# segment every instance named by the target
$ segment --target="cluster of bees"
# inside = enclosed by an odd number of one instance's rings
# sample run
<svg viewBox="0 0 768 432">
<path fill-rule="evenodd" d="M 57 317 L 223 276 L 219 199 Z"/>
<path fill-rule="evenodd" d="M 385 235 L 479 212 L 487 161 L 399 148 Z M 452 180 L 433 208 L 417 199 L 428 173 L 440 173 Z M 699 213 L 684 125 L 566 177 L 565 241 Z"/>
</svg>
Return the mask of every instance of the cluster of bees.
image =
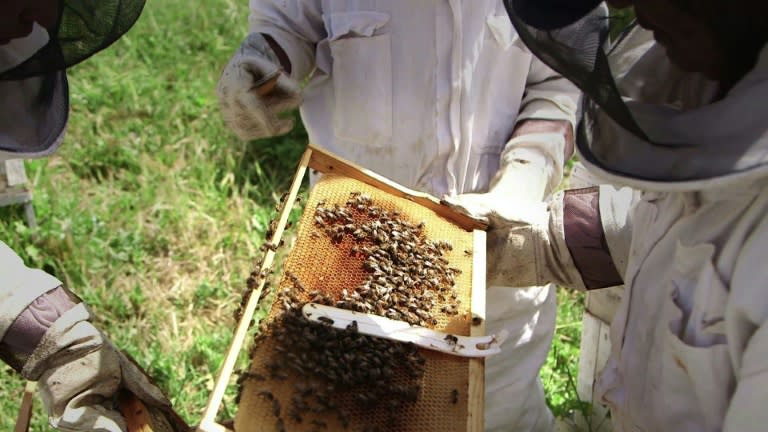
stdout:
<svg viewBox="0 0 768 432">
<path fill-rule="evenodd" d="M 399 212 L 386 210 L 374 205 L 370 197 L 353 192 L 345 207 L 339 206 L 325 207 L 323 202 L 317 206 L 314 220 L 315 226 L 323 230 L 334 242 L 340 243 L 347 236 L 352 237 L 357 244 L 350 249 L 350 254 L 364 258 L 363 267 L 368 274 L 365 281 L 350 292 L 343 292 L 341 298 L 332 306 L 367 313 L 371 313 L 416 325 L 432 327 L 437 324 L 433 311 L 437 304 L 443 304 L 441 312 L 450 315 L 457 315 L 460 302 L 454 289 L 455 279 L 461 270 L 450 267 L 444 254 L 452 250 L 452 245 L 446 241 L 431 241 L 424 236 L 424 223 L 414 224 L 400 218 Z"/>
<path fill-rule="evenodd" d="M 257 334 L 253 349 L 257 349 L 268 337 L 274 351 L 259 371 L 242 374 L 239 381 L 240 386 L 247 380 L 266 381 L 286 381 L 291 377 L 301 377 L 301 382 L 295 383 L 290 400 L 278 400 L 266 386 L 257 393 L 271 403 L 277 431 L 286 430 L 286 424 L 302 424 L 319 432 L 330 427 L 321 419 L 333 414 L 345 430 L 350 424 L 350 408 L 386 410 L 386 425 L 369 422 L 366 431 L 387 430 L 395 427 L 402 409 L 418 400 L 426 361 L 415 346 L 358 334 L 355 322 L 344 330 L 335 329 L 327 322 L 311 322 L 303 316 L 301 308 L 308 302 L 379 315 L 417 325 L 432 327 L 438 323 L 433 313 L 437 305 L 443 305 L 441 311 L 449 316 L 458 314 L 459 301 L 453 288 L 459 269 L 451 268 L 444 255 L 453 248 L 449 242 L 428 240 L 424 233 L 424 223 L 414 224 L 400 218 L 398 213 L 375 206 L 370 198 L 360 193 L 352 193 L 345 206 L 319 204 L 315 210 L 313 239 L 324 233 L 335 245 L 352 238 L 351 256 L 356 257 L 366 275 L 362 283 L 335 295 L 306 288 L 295 274 L 285 271 L 286 278 L 290 281 L 278 294 L 276 300 L 280 312 Z M 266 275 L 252 274 L 248 285 L 254 285 Z M 458 400 L 458 390 L 449 395 L 454 404 Z"/>
<path fill-rule="evenodd" d="M 425 360 L 415 346 L 372 337 L 359 333 L 354 323 L 343 330 L 334 329 L 330 323 L 310 322 L 302 315 L 295 289 L 282 290 L 277 299 L 284 307 L 282 314 L 269 325 L 268 332 L 273 343 L 274 354 L 264 365 L 263 378 L 275 381 L 285 381 L 291 376 L 301 377 L 302 381 L 294 384 L 290 401 L 283 401 L 283 410 L 273 410 L 279 429 L 287 422 L 310 424 L 317 430 L 323 429 L 324 423 L 317 416 L 335 415 L 340 425 L 345 429 L 349 427 L 351 414 L 346 407 L 355 405 L 365 410 L 386 407 L 388 427 L 396 425 L 398 411 L 406 404 L 416 402 L 421 389 L 419 382 L 425 371 Z M 334 302 L 330 296 L 320 295 L 315 297 L 318 303 L 330 305 Z"/>
</svg>

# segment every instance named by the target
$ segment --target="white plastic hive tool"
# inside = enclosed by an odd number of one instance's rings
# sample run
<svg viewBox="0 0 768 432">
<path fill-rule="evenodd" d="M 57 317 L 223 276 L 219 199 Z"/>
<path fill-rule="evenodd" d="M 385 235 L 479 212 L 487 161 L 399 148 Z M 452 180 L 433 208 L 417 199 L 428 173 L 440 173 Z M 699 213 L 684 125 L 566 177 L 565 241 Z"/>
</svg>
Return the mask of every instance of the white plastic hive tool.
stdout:
<svg viewBox="0 0 768 432">
<path fill-rule="evenodd" d="M 499 353 L 501 344 L 507 335 L 506 329 L 497 335 L 477 337 L 460 336 L 441 332 L 376 315 L 368 314 L 312 303 L 306 303 L 301 310 L 306 319 L 331 326 L 338 329 L 356 328 L 359 333 L 400 342 L 411 343 L 424 348 L 462 357 L 485 357 Z"/>
</svg>

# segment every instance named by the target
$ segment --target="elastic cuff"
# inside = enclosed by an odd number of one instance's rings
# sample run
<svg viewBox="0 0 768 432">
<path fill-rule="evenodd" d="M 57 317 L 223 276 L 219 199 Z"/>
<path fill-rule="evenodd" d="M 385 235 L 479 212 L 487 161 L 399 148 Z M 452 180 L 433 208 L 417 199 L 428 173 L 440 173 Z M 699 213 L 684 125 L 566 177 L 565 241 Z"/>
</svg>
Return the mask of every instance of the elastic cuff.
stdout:
<svg viewBox="0 0 768 432">
<path fill-rule="evenodd" d="M 525 136 L 540 134 L 545 134 L 552 133 L 563 139 L 562 146 L 563 161 L 570 159 L 574 151 L 574 129 L 571 122 L 563 119 L 559 120 L 552 119 L 548 120 L 544 119 L 527 119 L 523 120 L 519 119 L 516 124 L 512 137 L 514 139 Z"/>
<path fill-rule="evenodd" d="M 69 332 L 79 323 L 90 320 L 90 313 L 84 303 L 78 303 L 62 315 L 48 330 L 43 336 L 35 349 L 29 356 L 21 371 L 22 376 L 29 380 L 37 380 L 42 373 L 48 366 L 48 360 L 53 354 L 64 350 L 67 346 L 80 345 L 79 349 L 90 350 L 91 346 L 99 343 L 99 341 L 91 341 L 93 335 L 85 333 Z"/>
<path fill-rule="evenodd" d="M 0 345 L 0 349 L 6 362 L 19 371 L 27 357 L 33 352 L 48 329 L 66 312 L 74 307 L 79 302 L 62 287 L 58 287 L 38 297 L 24 310 L 19 314 L 7 331 Z"/>
<path fill-rule="evenodd" d="M 563 221 L 566 244 L 587 290 L 616 286 L 624 283 L 615 266 L 607 244 L 601 221 L 599 205 L 599 187 L 593 187 L 589 188 L 579 189 L 565 191 L 563 199 L 564 215 Z"/>
<path fill-rule="evenodd" d="M 26 267 L 20 257 L 4 243 L 0 240 L 0 274 L 2 278 L 2 284 L 0 291 L 0 340 L 4 339 L 7 331 L 22 311 L 38 297 L 53 289 L 62 285 L 61 281 L 39 269 L 33 269 Z"/>
</svg>

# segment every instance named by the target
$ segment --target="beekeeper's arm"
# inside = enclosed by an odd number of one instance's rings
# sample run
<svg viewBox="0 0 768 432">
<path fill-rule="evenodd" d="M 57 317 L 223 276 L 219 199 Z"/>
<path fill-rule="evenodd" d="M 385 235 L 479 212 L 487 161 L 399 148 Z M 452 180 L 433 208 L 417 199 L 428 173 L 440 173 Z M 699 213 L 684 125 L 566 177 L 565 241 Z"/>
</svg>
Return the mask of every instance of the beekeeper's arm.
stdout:
<svg viewBox="0 0 768 432">
<path fill-rule="evenodd" d="M 306 78 L 315 66 L 315 51 L 317 42 L 325 38 L 325 29 L 320 4 L 318 0 L 304 1 L 250 0 L 249 34 L 223 71 L 217 89 L 222 114 L 226 123 L 241 139 L 248 140 L 284 134 L 294 127 L 293 119 L 284 117 L 285 112 L 295 108 L 301 103 L 301 94 L 298 82 Z"/>
<path fill-rule="evenodd" d="M 167 409 L 171 404 L 134 364 L 115 348 L 108 338 L 91 324 L 89 311 L 81 301 L 64 288 L 59 280 L 43 271 L 26 267 L 20 258 L 4 243 L 0 241 L 0 357 L 28 380 L 38 381 L 40 394 L 48 413 L 50 424 L 59 429 L 69 431 L 98 431 L 123 432 L 127 430 L 124 420 L 112 405 L 114 396 L 120 388 L 125 388 L 152 407 Z"/>
<path fill-rule="evenodd" d="M 523 206 L 492 206 L 486 216 L 489 223 L 487 238 L 487 264 L 488 284 L 495 286 L 539 286 L 552 283 L 576 289 L 594 289 L 620 285 L 625 271 L 631 237 L 631 208 L 636 199 L 637 193 L 628 188 L 618 189 L 606 185 L 589 188 L 563 191 L 556 194 L 548 202 L 530 203 Z M 446 203 L 458 208 L 451 199 L 446 199 Z"/>
<path fill-rule="evenodd" d="M 573 154 L 573 134 L 579 90 L 533 56 L 526 81 L 526 88 L 514 130 L 500 157 L 499 169 L 492 179 L 486 193 L 463 194 L 451 198 L 452 203 L 467 213 L 480 218 L 485 217 L 500 206 L 516 207 L 539 202 L 552 193 L 562 179 L 564 162 Z"/>
<path fill-rule="evenodd" d="M 573 132 L 576 121 L 577 104 L 580 94 L 575 86 L 552 70 L 537 58 L 533 56 L 526 82 L 526 87 L 513 136 L 502 152 L 500 166 L 493 187 L 514 198 L 539 201 L 552 193 L 562 180 L 564 163 L 573 155 Z"/>
<path fill-rule="evenodd" d="M 726 313 L 726 328 L 731 348 L 741 351 L 731 357 L 737 382 L 726 413 L 722 432 L 755 432 L 765 430 L 768 423 L 768 393 L 766 389 L 768 385 L 768 299 L 765 294 L 765 281 L 768 277 L 768 269 L 765 264 L 765 253 L 768 242 L 768 219 L 764 219 L 744 243 L 735 266 L 729 289 L 729 309 Z"/>
</svg>

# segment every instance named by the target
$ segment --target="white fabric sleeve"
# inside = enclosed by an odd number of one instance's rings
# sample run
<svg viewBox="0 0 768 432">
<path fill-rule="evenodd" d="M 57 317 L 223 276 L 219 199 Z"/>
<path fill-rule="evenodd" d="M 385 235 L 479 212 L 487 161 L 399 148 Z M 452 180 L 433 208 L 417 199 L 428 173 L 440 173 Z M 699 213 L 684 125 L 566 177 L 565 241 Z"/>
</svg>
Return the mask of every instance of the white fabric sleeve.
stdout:
<svg viewBox="0 0 768 432">
<path fill-rule="evenodd" d="M 272 37 L 287 55 L 291 63 L 291 77 L 298 81 L 304 80 L 315 67 L 315 45 L 327 36 L 322 16 L 321 1 L 317 0 L 250 0 L 249 32 L 266 34 Z"/>
<path fill-rule="evenodd" d="M 557 120 L 567 120 L 573 125 L 575 131 L 577 109 L 580 96 L 580 92 L 577 87 L 550 68 L 534 56 L 531 62 L 526 82 L 526 88 L 517 119 L 518 122 L 530 119 Z"/>
<path fill-rule="evenodd" d="M 20 257 L 2 241 L 0 241 L 0 340 L 2 340 L 5 334 L 16 318 L 28 305 L 41 295 L 61 285 L 61 281 L 39 269 L 33 269 L 26 267 Z"/>
</svg>

